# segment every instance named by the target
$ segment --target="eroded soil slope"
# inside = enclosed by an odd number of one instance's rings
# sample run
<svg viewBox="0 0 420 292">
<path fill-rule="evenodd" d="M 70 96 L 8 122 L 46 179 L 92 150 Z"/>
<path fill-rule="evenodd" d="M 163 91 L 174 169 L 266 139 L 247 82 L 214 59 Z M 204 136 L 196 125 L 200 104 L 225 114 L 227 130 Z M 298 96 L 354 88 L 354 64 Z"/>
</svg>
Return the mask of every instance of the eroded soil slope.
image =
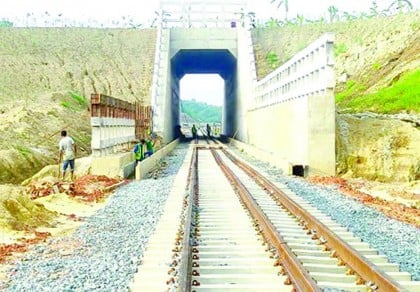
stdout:
<svg viewBox="0 0 420 292">
<path fill-rule="evenodd" d="M 18 183 L 29 177 L 46 165 L 56 162 L 60 130 L 66 128 L 79 146 L 79 156 L 89 155 L 90 147 L 89 97 L 93 93 L 102 93 L 126 100 L 148 102 L 153 68 L 153 61 L 156 30 L 116 29 L 55 28 L 0 28 L 0 113 L 0 183 Z"/>
</svg>

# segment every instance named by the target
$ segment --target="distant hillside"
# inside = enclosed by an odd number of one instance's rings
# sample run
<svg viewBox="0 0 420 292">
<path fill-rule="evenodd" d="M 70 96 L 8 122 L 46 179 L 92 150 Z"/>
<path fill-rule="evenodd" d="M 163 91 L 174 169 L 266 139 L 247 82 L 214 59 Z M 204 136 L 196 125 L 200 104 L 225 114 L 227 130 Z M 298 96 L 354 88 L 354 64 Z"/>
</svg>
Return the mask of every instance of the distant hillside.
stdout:
<svg viewBox="0 0 420 292">
<path fill-rule="evenodd" d="M 221 123 L 222 117 L 222 107 L 220 106 L 211 105 L 193 100 L 185 100 L 181 102 L 181 111 L 187 115 L 192 119 L 197 122 L 208 123 Z"/>
</svg>

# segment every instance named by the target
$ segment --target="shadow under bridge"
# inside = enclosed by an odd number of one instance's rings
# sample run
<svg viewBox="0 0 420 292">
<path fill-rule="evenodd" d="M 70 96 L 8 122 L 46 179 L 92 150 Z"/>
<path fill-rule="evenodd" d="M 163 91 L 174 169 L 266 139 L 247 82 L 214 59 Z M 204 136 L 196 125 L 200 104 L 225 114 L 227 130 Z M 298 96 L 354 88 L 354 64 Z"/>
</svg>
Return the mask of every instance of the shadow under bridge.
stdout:
<svg viewBox="0 0 420 292">
<path fill-rule="evenodd" d="M 223 107 L 222 112 L 222 130 L 221 134 L 232 137 L 237 127 L 237 60 L 228 49 L 181 49 L 171 58 L 171 76 L 172 124 L 172 129 L 180 123 L 180 80 L 187 74 L 219 74 L 224 81 L 225 86 Z M 197 95 L 201 94 L 198 91 Z M 172 136 L 175 137 L 175 132 Z"/>
</svg>

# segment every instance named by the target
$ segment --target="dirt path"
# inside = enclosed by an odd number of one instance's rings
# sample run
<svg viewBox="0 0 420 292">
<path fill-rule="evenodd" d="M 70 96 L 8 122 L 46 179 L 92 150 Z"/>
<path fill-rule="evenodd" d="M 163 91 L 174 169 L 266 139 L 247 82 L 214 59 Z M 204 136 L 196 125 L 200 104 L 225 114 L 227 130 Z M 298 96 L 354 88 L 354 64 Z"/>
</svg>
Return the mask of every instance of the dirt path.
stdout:
<svg viewBox="0 0 420 292">
<path fill-rule="evenodd" d="M 333 185 L 338 186 L 339 191 L 346 195 L 351 197 L 371 207 L 376 209 L 391 218 L 420 227 L 420 181 L 416 181 L 409 183 L 384 183 L 376 182 L 360 179 L 352 179 L 348 180 L 338 177 L 313 177 L 308 181 L 322 185 Z"/>
</svg>

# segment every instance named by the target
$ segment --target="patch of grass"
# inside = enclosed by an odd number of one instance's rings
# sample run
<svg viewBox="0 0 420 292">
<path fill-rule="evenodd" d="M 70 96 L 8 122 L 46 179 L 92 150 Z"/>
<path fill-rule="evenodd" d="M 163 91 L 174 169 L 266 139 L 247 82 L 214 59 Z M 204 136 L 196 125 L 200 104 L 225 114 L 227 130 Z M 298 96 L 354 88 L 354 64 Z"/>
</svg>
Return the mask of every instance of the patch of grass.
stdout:
<svg viewBox="0 0 420 292">
<path fill-rule="evenodd" d="M 334 44 L 334 54 L 336 57 L 342 54 L 347 52 L 348 50 L 347 46 L 345 45 L 347 44 L 341 43 L 337 43 L 339 44 Z"/>
<path fill-rule="evenodd" d="M 70 92 L 70 96 L 80 105 L 82 106 L 86 106 L 87 105 L 87 101 L 86 97 L 85 97 L 74 92 Z"/>
<path fill-rule="evenodd" d="M 72 111 L 78 111 L 79 109 L 73 105 L 70 101 L 69 101 L 64 100 L 60 102 L 61 106 L 62 106 Z"/>
<path fill-rule="evenodd" d="M 375 71 L 379 71 L 377 70 L 381 69 L 382 65 L 380 64 L 382 63 L 376 62 L 372 64 L 372 69 Z"/>
<path fill-rule="evenodd" d="M 88 107 L 88 103 L 86 98 L 85 97 L 74 92 L 69 92 L 69 96 L 63 96 L 61 102 L 60 101 L 61 106 L 62 106 L 69 109 L 73 111 L 77 111 L 85 109 Z"/>
<path fill-rule="evenodd" d="M 17 145 L 16 147 L 15 145 L 16 150 L 18 150 L 20 154 L 22 154 L 25 158 L 29 159 L 31 153 L 32 153 L 30 149 L 26 147 L 21 145 Z"/>
<path fill-rule="evenodd" d="M 276 67 L 279 61 L 279 59 L 276 53 L 272 51 L 271 51 L 266 55 L 266 59 L 271 68 L 272 68 Z"/>
<path fill-rule="evenodd" d="M 338 102 L 338 103 L 347 99 L 355 96 L 359 94 L 365 90 L 366 88 L 366 86 L 357 82 L 353 80 L 348 80 L 346 84 L 346 88 L 344 91 L 337 94 L 336 95 L 336 102 Z"/>
<path fill-rule="evenodd" d="M 416 71 L 405 74 L 398 80 L 390 86 L 383 88 L 372 94 L 361 94 L 357 97 L 353 96 L 353 98 L 347 98 L 349 93 L 357 87 L 355 83 L 344 92 L 337 95 L 337 101 L 340 106 L 340 100 L 346 108 L 350 108 L 353 112 L 367 111 L 367 110 L 380 113 L 396 113 L 404 111 L 420 113 L 420 88 L 419 84 L 420 76 L 420 70 L 416 70 Z"/>
<path fill-rule="evenodd" d="M 418 31 L 420 28 L 420 22 L 414 22 L 410 24 L 410 28 L 411 27 L 413 31 Z"/>
<path fill-rule="evenodd" d="M 363 37 L 361 36 L 357 36 L 354 38 L 354 42 L 358 44 L 360 47 L 364 42 Z"/>
</svg>

